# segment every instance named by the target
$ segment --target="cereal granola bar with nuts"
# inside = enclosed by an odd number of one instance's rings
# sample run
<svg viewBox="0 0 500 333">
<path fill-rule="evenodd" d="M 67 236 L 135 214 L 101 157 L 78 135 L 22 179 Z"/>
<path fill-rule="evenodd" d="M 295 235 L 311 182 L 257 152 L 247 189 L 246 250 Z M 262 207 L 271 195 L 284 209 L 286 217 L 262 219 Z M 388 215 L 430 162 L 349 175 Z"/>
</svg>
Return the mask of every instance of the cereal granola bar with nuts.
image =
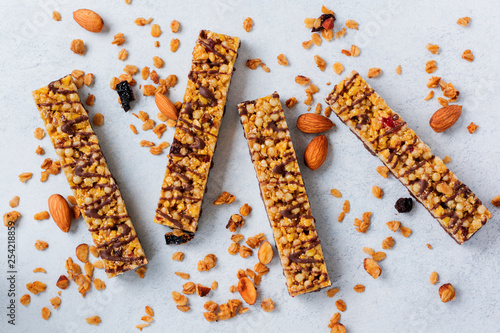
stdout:
<svg viewBox="0 0 500 333">
<path fill-rule="evenodd" d="M 102 259 L 108 277 L 113 277 L 124 272 L 147 264 L 147 260 L 127 211 L 117 184 L 111 174 L 101 150 L 97 137 L 90 124 L 88 114 L 83 106 L 71 77 L 67 76 L 33 92 L 33 96 L 48 133 L 50 137 L 75 198 Z"/>
<path fill-rule="evenodd" d="M 276 93 L 259 99 L 238 104 L 238 109 L 245 136 L 248 142 L 251 158 L 255 168 L 260 187 L 261 194 L 264 202 L 286 279 L 287 288 L 290 295 L 294 296 L 318 290 L 331 285 L 328 275 L 323 254 L 299 166 L 278 94 Z"/>
<path fill-rule="evenodd" d="M 168 163 L 155 216 L 155 223 L 167 225 L 175 231 L 165 234 L 166 244 L 181 244 L 191 240 L 197 228 L 201 212 L 201 207 L 221 123 L 224 112 L 229 87 L 240 42 L 239 38 L 224 35 L 202 30 L 194 47 L 192 64 L 184 99 L 178 119 L 173 141 L 170 150 Z"/>
<path fill-rule="evenodd" d="M 491 218 L 491 214 L 471 190 L 456 177 L 446 166 L 440 158 L 432 154 L 430 147 L 423 142 L 398 114 L 393 111 L 386 103 L 357 72 L 353 71 L 350 76 L 339 83 L 328 96 L 325 100 L 336 114 L 364 144 L 371 153 L 378 156 L 381 160 L 409 191 L 439 222 L 443 228 L 458 244 L 462 244 L 469 239 Z"/>
</svg>

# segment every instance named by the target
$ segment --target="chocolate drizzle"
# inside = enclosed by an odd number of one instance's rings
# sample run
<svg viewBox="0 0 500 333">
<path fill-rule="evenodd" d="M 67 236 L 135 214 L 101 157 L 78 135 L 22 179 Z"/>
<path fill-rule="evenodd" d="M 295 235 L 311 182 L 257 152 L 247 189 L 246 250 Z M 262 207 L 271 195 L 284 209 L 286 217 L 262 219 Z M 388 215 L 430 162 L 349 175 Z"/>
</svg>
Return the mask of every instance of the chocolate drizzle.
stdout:
<svg viewBox="0 0 500 333">
<path fill-rule="evenodd" d="M 61 128 L 61 131 L 71 136 L 75 135 L 76 133 L 72 127 L 74 125 L 78 123 L 83 122 L 89 119 L 87 115 L 85 114 L 86 115 L 82 115 L 72 120 L 64 122 Z"/>
<path fill-rule="evenodd" d="M 315 237 L 307 241 L 311 243 L 308 247 L 292 253 L 288 256 L 288 259 L 293 262 L 300 264 L 321 263 L 325 262 L 324 261 L 323 259 L 305 258 L 300 258 L 300 256 L 304 254 L 309 250 L 314 248 L 319 245 L 320 245 L 320 240 L 316 237 Z"/>
</svg>

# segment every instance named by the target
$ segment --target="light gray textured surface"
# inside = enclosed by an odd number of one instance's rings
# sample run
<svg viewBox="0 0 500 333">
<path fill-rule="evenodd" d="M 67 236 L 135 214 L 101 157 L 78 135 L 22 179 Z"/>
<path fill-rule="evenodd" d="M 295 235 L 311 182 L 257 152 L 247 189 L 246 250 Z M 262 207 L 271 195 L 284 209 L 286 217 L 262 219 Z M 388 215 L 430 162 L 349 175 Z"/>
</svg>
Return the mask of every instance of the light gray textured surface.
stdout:
<svg viewBox="0 0 500 333">
<path fill-rule="evenodd" d="M 494 1 L 421 1 L 415 2 L 337 1 L 324 4 L 336 12 L 338 27 L 349 18 L 360 23 L 359 31 L 348 29 L 346 37 L 305 51 L 300 44 L 311 37 L 303 25 L 303 18 L 320 16 L 321 1 L 300 2 L 224 0 L 211 4 L 207 2 L 132 0 L 132 6 L 120 1 L 0 1 L 3 16 L 0 25 L 0 171 L 0 209 L 2 213 L 11 210 L 7 203 L 14 194 L 22 197 L 18 209 L 23 215 L 17 227 L 17 301 L 26 291 L 25 284 L 38 279 L 48 284 L 47 291 L 33 296 L 30 306 L 17 305 L 16 327 L 6 324 L 6 293 L 7 249 L 5 230 L 0 233 L 0 331 L 75 332 L 136 331 L 146 304 L 154 307 L 156 320 L 145 332 L 176 331 L 181 332 L 328 331 L 327 324 L 336 311 L 334 301 L 341 297 L 348 306 L 341 319 L 350 332 L 498 332 L 500 238 L 498 227 L 498 211 L 488 202 L 500 192 L 498 165 L 500 161 L 498 104 L 499 4 Z M 303 88 L 293 82 L 298 73 L 309 77 L 321 88 L 314 101 L 320 103 L 332 87 L 353 69 L 365 76 L 369 67 L 382 67 L 383 75 L 368 82 L 440 156 L 451 155 L 450 167 L 485 203 L 495 217 L 468 243 L 459 247 L 419 204 L 410 214 L 395 216 L 394 201 L 409 194 L 395 178 L 383 179 L 374 170 L 380 164 L 336 118 L 337 128 L 327 133 L 330 149 L 325 165 L 313 173 L 300 163 L 334 287 L 341 289 L 335 298 L 328 298 L 324 291 L 294 298 L 288 297 L 278 260 L 274 259 L 258 290 L 258 303 L 247 313 L 225 322 L 207 323 L 202 315 L 205 300 L 224 302 L 240 295 L 228 293 L 239 268 L 252 268 L 257 261 L 256 256 L 245 259 L 227 254 L 231 234 L 224 228 L 228 217 L 247 201 L 254 209 L 241 231 L 247 238 L 261 231 L 272 237 L 236 111 L 236 103 L 279 91 L 282 102 L 295 95 L 300 103 L 286 113 L 297 153 L 300 157 L 312 136 L 301 133 L 294 126 L 297 116 L 306 111 Z M 95 274 L 108 284 L 104 292 L 91 291 L 82 300 L 74 283 L 62 293 L 61 307 L 45 322 L 39 312 L 58 291 L 55 284 L 59 275 L 65 273 L 64 262 L 79 243 L 92 241 L 82 219 L 73 225 L 70 234 L 63 234 L 51 220 L 36 222 L 32 218 L 35 213 L 47 209 L 47 199 L 52 193 L 71 194 L 64 175 L 51 176 L 46 184 L 39 181 L 42 159 L 56 156 L 47 136 L 41 142 L 33 138 L 33 130 L 42 125 L 30 92 L 78 68 L 96 74 L 95 86 L 80 91 L 83 100 L 89 92 L 96 96 L 95 106 L 88 108 L 90 115 L 100 112 L 105 116 L 105 125 L 95 129 L 109 165 L 118 183 L 150 262 L 144 281 L 131 272 L 109 281 L 101 270 Z M 116 93 L 109 88 L 109 79 L 120 74 L 125 64 L 152 67 L 152 56 L 160 55 L 165 61 L 165 67 L 157 71 L 161 77 L 176 73 L 180 83 L 169 93 L 172 100 L 182 100 L 194 44 L 200 28 L 241 37 L 242 43 L 204 204 L 204 211 L 195 240 L 180 248 L 164 246 L 163 235 L 168 228 L 152 223 L 166 164 L 166 155 L 154 156 L 138 144 L 143 139 L 159 142 L 153 133 L 140 131 L 135 137 L 128 128 L 131 123 L 140 128 L 140 121 L 118 107 Z M 427 124 L 431 115 L 439 106 L 435 99 L 426 102 L 428 76 L 424 70 L 426 60 L 437 60 L 437 75 L 457 86 L 464 112 L 457 124 L 446 133 L 435 134 Z M 189 297 L 190 313 L 177 311 L 169 293 L 180 290 L 185 281 L 174 275 L 175 270 L 191 273 L 191 280 L 207 285 L 217 279 L 220 287 L 204 300 L 195 295 Z M 381 241 L 393 235 L 397 243 L 381 264 L 384 273 L 375 281 L 363 269 L 363 245 L 381 250 Z M 91 8 L 101 14 L 107 26 L 99 35 L 86 32 L 73 21 L 71 12 L 79 8 Z M 154 48 L 149 26 L 140 28 L 132 22 L 140 16 L 151 17 L 162 27 L 161 48 Z M 373 211 L 372 224 L 367 234 L 358 234 L 351 223 L 365 211 Z M 395 218 L 414 230 L 408 240 L 388 230 L 384 223 Z M 458 293 L 455 301 L 443 305 L 438 296 L 438 286 L 449 281 Z M 116 60 L 120 47 L 110 44 L 115 33 L 124 32 L 129 56 L 126 62 Z M 210 252 L 219 257 L 216 269 L 199 274 L 195 264 Z M 140 96 L 132 111 L 144 110 L 154 117 L 157 111 L 153 99 Z M 224 190 L 235 194 L 238 200 L 230 206 L 211 206 L 211 202 Z M 73 38 L 82 38 L 88 47 L 85 56 L 74 55 L 68 48 Z M 270 67 L 271 73 L 245 68 L 245 60 L 259 57 Z M 351 201 L 351 211 L 342 224 L 336 221 L 344 199 Z M 277 304 L 274 313 L 264 313 L 258 304 L 268 296 Z M 360 46 L 361 56 L 352 59 L 339 53 L 353 44 Z M 327 70 L 320 73 L 312 59 L 316 53 L 327 61 Z M 382 187 L 385 193 L 381 202 L 370 195 L 373 184 Z M 41 253 L 32 247 L 37 238 L 49 242 L 49 248 Z M 84 318 L 98 314 L 103 321 L 98 327 L 88 326 Z M 242 22 L 249 15 L 256 24 L 249 34 L 242 29 Z M 339 60 L 347 70 L 340 77 L 333 73 L 331 65 Z M 35 177 L 25 184 L 18 182 L 17 174 L 33 171 Z M 174 36 L 168 27 L 173 18 L 181 22 L 182 30 Z M 471 49 L 476 58 L 471 64 L 460 58 L 464 49 Z M 186 252 L 184 263 L 171 261 L 172 252 L 179 250 Z M 168 42 L 175 37 L 181 39 L 180 49 L 172 55 Z M 473 19 L 467 29 L 456 24 L 457 18 L 469 15 Z M 432 55 L 424 48 L 429 42 L 440 45 L 440 55 Z M 283 52 L 291 64 L 287 67 L 278 66 L 276 56 Z M 436 270 L 440 276 L 438 285 L 429 285 L 429 274 Z M 465 127 L 473 120 L 480 127 L 472 136 Z M 63 14 L 61 23 L 50 19 L 53 8 Z M 359 295 L 352 290 L 355 284 L 366 284 L 366 291 Z M 328 191 L 338 187 L 344 198 L 334 199 Z M 43 157 L 33 153 L 39 144 L 47 151 Z M 31 273 L 39 265 L 47 270 L 47 274 Z M 170 142 L 174 131 L 168 129 L 163 138 Z M 397 66 L 402 65 L 401 77 L 394 72 Z M 433 244 L 434 250 L 428 250 L 425 243 Z"/>
</svg>

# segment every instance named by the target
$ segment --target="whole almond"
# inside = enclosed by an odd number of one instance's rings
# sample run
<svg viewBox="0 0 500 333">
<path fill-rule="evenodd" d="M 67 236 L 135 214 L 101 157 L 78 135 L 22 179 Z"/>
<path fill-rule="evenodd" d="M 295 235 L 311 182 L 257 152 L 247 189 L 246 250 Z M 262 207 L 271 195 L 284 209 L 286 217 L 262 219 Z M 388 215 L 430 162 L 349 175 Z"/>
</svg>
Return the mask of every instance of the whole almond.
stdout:
<svg viewBox="0 0 500 333">
<path fill-rule="evenodd" d="M 178 118 L 178 114 L 177 110 L 175 106 L 165 95 L 159 93 L 155 93 L 155 102 L 160 112 L 168 118 L 171 119 L 175 120 Z"/>
<path fill-rule="evenodd" d="M 306 113 L 298 117 L 296 125 L 299 130 L 305 133 L 312 133 L 314 134 L 324 132 L 332 128 L 335 124 L 331 120 L 324 116 L 319 114 L 311 113 Z"/>
<path fill-rule="evenodd" d="M 271 245 L 268 241 L 264 241 L 260 246 L 258 252 L 258 258 L 260 262 L 261 263 L 265 265 L 269 264 L 271 261 L 273 257 L 273 250 Z"/>
<path fill-rule="evenodd" d="M 102 31 L 104 23 L 102 19 L 98 14 L 91 10 L 87 9 L 80 9 L 72 13 L 73 17 L 76 22 L 82 27 L 86 30 L 92 32 L 97 33 Z"/>
<path fill-rule="evenodd" d="M 325 135 L 321 135 L 314 138 L 308 145 L 305 150 L 304 155 L 304 159 L 305 163 L 311 170 L 315 170 L 319 168 L 323 164 L 326 159 L 328 151 L 328 143 Z"/>
<path fill-rule="evenodd" d="M 241 296 L 244 300 L 244 301 L 250 305 L 252 305 L 256 302 L 256 298 L 257 296 L 255 287 L 253 283 L 248 277 L 244 276 L 239 279 L 238 284 L 238 290 Z"/>
<path fill-rule="evenodd" d="M 462 112 L 462 106 L 458 105 L 448 105 L 436 111 L 432 116 L 429 122 L 429 124 L 434 131 L 438 133 L 442 132 L 448 129 L 453 126 L 460 117 Z"/>
<path fill-rule="evenodd" d="M 53 194 L 55 195 L 50 196 L 48 200 L 48 205 L 50 213 L 55 222 L 58 226 L 63 232 L 68 233 L 70 229 L 71 223 L 71 214 L 69 206 L 65 198 L 58 194 Z"/>
</svg>

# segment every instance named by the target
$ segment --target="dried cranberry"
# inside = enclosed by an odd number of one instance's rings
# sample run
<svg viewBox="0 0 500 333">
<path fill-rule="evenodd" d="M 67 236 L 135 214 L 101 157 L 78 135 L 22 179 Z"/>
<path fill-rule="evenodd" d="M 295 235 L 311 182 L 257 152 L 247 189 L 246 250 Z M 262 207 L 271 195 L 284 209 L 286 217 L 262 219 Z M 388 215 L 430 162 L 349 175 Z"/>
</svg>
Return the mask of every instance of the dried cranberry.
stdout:
<svg viewBox="0 0 500 333">
<path fill-rule="evenodd" d="M 411 211 L 413 206 L 413 202 L 411 198 L 402 198 L 398 199 L 395 205 L 396 210 L 400 213 L 406 213 Z"/>
<path fill-rule="evenodd" d="M 193 239 L 194 237 L 194 233 L 188 232 L 177 232 L 173 231 L 175 232 L 170 232 L 165 234 L 165 237 L 166 245 L 169 245 L 173 244 L 178 245 L 184 244 Z"/>
<path fill-rule="evenodd" d="M 321 22 L 320 26 L 317 28 L 312 27 L 312 32 L 316 32 L 321 31 L 325 29 L 333 29 L 334 27 L 334 23 L 336 19 L 334 15 L 332 14 L 324 14 L 319 17 L 319 18 Z"/>
<path fill-rule="evenodd" d="M 394 128 L 395 126 L 394 120 L 390 117 L 385 117 L 387 118 L 382 118 L 382 124 L 387 127 Z"/>
<path fill-rule="evenodd" d="M 116 85 L 116 90 L 120 98 L 120 101 L 125 112 L 130 110 L 130 103 L 135 100 L 134 94 L 130 85 L 127 81 L 122 81 Z"/>
</svg>

